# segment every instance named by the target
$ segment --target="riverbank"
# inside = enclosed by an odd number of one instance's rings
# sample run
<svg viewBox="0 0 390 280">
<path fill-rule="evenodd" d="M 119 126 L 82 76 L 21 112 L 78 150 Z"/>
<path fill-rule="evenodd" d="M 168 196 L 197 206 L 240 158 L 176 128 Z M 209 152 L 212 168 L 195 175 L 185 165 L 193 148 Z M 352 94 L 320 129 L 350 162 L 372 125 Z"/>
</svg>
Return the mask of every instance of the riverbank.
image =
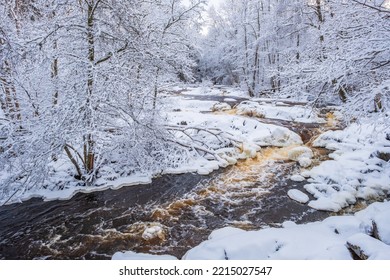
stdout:
<svg viewBox="0 0 390 280">
<path fill-rule="evenodd" d="M 193 141 L 203 147 L 195 146 L 189 153 L 189 161 L 159 172 L 160 176 L 155 177 L 140 173 L 135 176 L 120 176 L 125 170 L 106 170 L 96 186 L 75 186 L 71 184 L 61 189 L 42 189 L 42 196 L 47 200 L 63 197 L 61 201 L 55 200 L 47 202 L 34 198 L 19 204 L 11 204 L 0 208 L 0 221 L 5 225 L 0 231 L 0 259 L 109 259 L 118 251 L 132 251 L 131 255 L 144 254 L 169 255 L 180 258 L 207 239 L 213 232 L 225 227 L 253 233 L 270 227 L 277 228 L 293 223 L 302 224 L 323 220 L 333 213 L 313 209 L 311 203 L 319 199 L 306 188 L 316 176 L 307 174 L 312 170 L 322 170 L 326 176 L 330 176 L 322 166 L 345 151 L 337 147 L 345 147 L 344 139 L 348 140 L 353 134 L 353 129 L 348 133 L 331 130 L 339 129 L 337 115 L 325 110 L 313 109 L 302 101 L 282 100 L 246 100 L 234 90 L 230 93 L 222 88 L 213 89 L 215 96 L 210 96 L 200 88 L 185 88 L 177 92 L 166 92 L 161 97 L 161 103 L 165 104 L 166 125 L 179 129 L 175 135 L 184 145 Z M 387 176 L 387 162 L 383 159 L 378 173 Z M 378 145 L 368 145 L 359 138 L 356 145 L 378 148 Z M 325 135 L 326 145 L 316 145 L 321 134 Z M 344 167 L 346 177 L 354 165 Z M 336 139 L 333 135 L 338 133 L 347 136 Z M 30 194 L 37 196 L 37 190 L 30 190 Z M 362 198 L 357 198 L 359 205 L 364 205 Z M 129 182 L 145 184 L 130 186 Z M 342 178 L 343 172 L 339 172 L 338 178 Z M 324 176 L 320 177 L 328 184 Z M 358 156 L 355 161 L 363 159 Z M 304 201 L 302 195 L 308 196 Z M 376 175 L 376 171 L 368 174 Z M 387 197 L 383 194 L 379 199 Z"/>
</svg>

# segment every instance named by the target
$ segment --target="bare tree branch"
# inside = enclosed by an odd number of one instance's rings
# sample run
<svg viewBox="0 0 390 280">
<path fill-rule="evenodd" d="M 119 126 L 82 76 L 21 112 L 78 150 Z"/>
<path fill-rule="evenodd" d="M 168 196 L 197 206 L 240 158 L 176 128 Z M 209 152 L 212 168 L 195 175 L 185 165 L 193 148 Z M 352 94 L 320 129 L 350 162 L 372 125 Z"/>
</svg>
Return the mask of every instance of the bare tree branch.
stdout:
<svg viewBox="0 0 390 280">
<path fill-rule="evenodd" d="M 383 13 L 390 13 L 390 10 L 381 8 L 382 7 L 379 7 L 368 4 L 365 1 L 364 3 L 357 0 L 351 0 L 356 3 L 364 6 L 375 10 Z"/>
</svg>

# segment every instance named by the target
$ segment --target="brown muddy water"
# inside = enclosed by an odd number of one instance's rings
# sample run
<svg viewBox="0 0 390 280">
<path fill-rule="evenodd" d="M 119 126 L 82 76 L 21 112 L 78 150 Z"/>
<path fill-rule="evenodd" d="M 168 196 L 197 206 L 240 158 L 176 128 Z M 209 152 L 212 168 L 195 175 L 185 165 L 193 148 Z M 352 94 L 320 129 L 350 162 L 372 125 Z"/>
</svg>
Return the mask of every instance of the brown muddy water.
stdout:
<svg viewBox="0 0 390 280">
<path fill-rule="evenodd" d="M 190 249 L 206 239 L 213 230 L 227 226 L 237 227 L 247 230 L 253 230 L 271 226 L 278 226 L 287 219 L 300 223 L 320 220 L 328 217 L 329 213 L 317 211 L 289 199 L 287 193 L 290 188 L 303 189 L 304 183 L 291 182 L 288 177 L 299 172 L 300 168 L 295 162 L 287 161 L 288 148 L 266 148 L 261 150 L 256 158 L 238 162 L 238 164 L 205 176 L 195 174 L 167 175 L 155 179 L 148 185 L 125 187 L 119 190 L 110 190 L 88 194 L 77 194 L 71 200 L 46 202 L 39 199 L 32 199 L 27 202 L 0 207 L 0 259 L 110 259 L 115 252 L 124 250 L 156 254 L 170 254 L 180 258 Z M 268 120 L 270 122 L 288 127 L 302 136 L 306 143 L 320 132 L 321 124 L 299 124 Z M 328 151 L 318 148 L 315 152 L 317 163 L 327 158 Z M 153 236 L 144 235 L 150 229 L 158 229 Z"/>
</svg>

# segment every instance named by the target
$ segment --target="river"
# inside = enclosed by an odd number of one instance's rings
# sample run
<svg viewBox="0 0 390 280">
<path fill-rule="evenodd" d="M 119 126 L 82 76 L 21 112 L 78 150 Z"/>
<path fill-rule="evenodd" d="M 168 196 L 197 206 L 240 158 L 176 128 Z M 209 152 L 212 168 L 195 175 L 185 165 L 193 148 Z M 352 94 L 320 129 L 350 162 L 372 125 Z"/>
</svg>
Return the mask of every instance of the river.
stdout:
<svg viewBox="0 0 390 280">
<path fill-rule="evenodd" d="M 255 159 L 249 159 L 206 176 L 196 174 L 166 175 L 154 179 L 151 184 L 123 188 L 119 190 L 109 190 L 87 194 L 79 193 L 69 200 L 44 202 L 40 199 L 32 199 L 22 203 L 0 207 L 0 259 L 110 259 L 115 252 L 123 250 L 159 254 L 170 254 L 180 258 L 190 249 L 206 239 L 213 229 L 230 226 L 251 230 L 272 226 L 279 226 L 284 220 L 292 220 L 301 223 L 320 220 L 329 216 L 326 212 L 315 211 L 307 206 L 294 202 L 287 197 L 287 191 L 292 188 L 303 189 L 303 183 L 292 182 L 288 178 L 298 170 L 297 164 L 286 159 L 289 147 L 284 148 L 266 148 L 261 150 Z M 311 138 L 318 134 L 324 125 L 295 123 L 275 120 L 263 120 L 267 122 L 287 127 L 301 135 L 305 143 L 309 143 Z M 316 162 L 327 159 L 328 151 L 321 149 L 314 149 Z M 161 229 L 157 235 L 151 238 L 145 238 L 144 230 L 154 227 Z"/>
</svg>

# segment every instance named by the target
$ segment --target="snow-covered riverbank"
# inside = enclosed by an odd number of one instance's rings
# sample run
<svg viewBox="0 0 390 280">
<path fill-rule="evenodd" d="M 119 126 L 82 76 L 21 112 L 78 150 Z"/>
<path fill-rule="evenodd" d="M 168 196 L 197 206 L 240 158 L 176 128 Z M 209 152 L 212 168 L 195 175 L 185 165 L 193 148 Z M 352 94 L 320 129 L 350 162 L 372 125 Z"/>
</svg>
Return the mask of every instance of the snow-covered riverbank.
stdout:
<svg viewBox="0 0 390 280">
<path fill-rule="evenodd" d="M 377 203 L 372 204 L 365 209 L 352 216 L 334 216 L 322 221 L 300 225 L 286 221 L 281 228 L 269 228 L 256 231 L 245 231 L 240 229 L 228 227 L 217 230 L 210 235 L 208 240 L 187 252 L 183 259 L 188 260 L 268 260 L 274 259 L 317 260 L 352 260 L 354 254 L 364 259 L 377 260 L 390 259 L 390 226 L 388 222 L 390 218 L 390 202 Z M 113 260 L 134 259 L 172 259 L 175 257 L 138 254 L 131 252 L 118 252 L 113 256 Z"/>
<path fill-rule="evenodd" d="M 313 144 L 316 147 L 324 147 L 334 151 L 330 156 L 331 160 L 323 162 L 318 166 L 310 170 L 302 172 L 303 176 L 309 178 L 305 189 L 317 199 L 309 203 L 310 206 L 316 209 L 336 212 L 351 204 L 355 204 L 358 199 L 370 200 L 390 195 L 390 143 L 389 132 L 387 124 L 381 123 L 376 124 L 352 124 L 342 131 L 328 131 L 318 137 Z"/>
</svg>

